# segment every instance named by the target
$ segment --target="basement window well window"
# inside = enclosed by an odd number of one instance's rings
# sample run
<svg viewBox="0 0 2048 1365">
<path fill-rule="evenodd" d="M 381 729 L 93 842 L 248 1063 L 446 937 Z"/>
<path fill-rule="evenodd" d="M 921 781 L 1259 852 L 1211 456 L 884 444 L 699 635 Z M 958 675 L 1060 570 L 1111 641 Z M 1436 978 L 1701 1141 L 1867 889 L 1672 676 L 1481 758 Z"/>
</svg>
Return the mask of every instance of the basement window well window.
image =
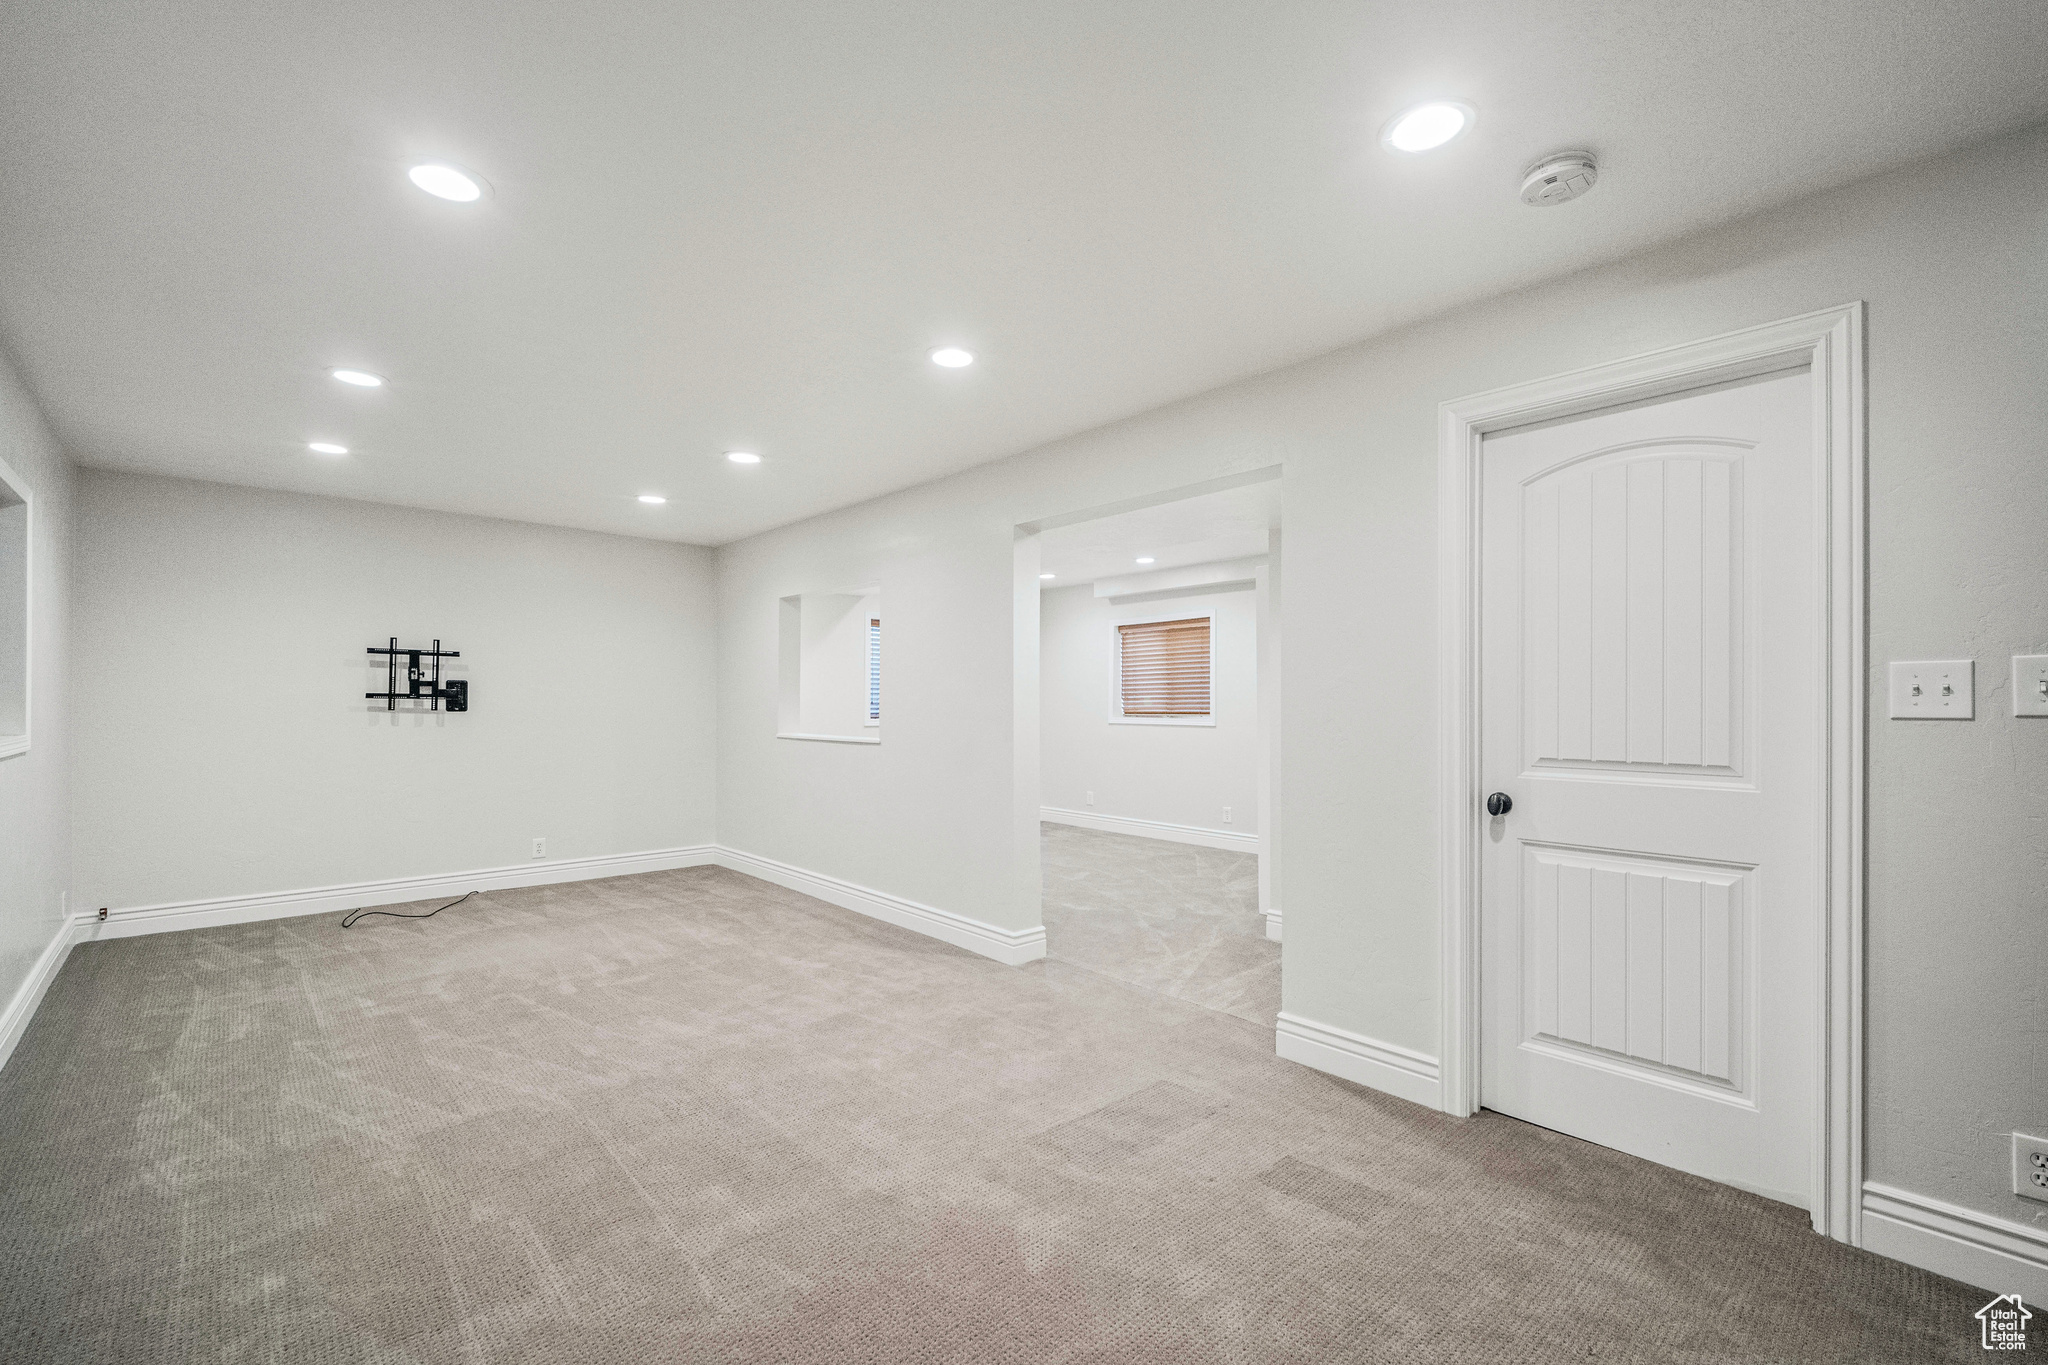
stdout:
<svg viewBox="0 0 2048 1365">
<path fill-rule="evenodd" d="M 1213 617 L 1206 615 L 1117 624 L 1113 652 L 1113 688 L 1112 723 L 1214 726 L 1210 687 L 1213 669 Z"/>
<path fill-rule="evenodd" d="M 4 461 L 0 461 L 0 759 L 27 752 L 29 743 L 31 513 L 32 501 L 27 485 Z"/>
<path fill-rule="evenodd" d="M 875 745 L 880 742 L 881 684 L 880 628 L 882 616 L 878 590 L 863 589 L 839 592 L 804 593 L 780 599 L 778 738 Z"/>
</svg>

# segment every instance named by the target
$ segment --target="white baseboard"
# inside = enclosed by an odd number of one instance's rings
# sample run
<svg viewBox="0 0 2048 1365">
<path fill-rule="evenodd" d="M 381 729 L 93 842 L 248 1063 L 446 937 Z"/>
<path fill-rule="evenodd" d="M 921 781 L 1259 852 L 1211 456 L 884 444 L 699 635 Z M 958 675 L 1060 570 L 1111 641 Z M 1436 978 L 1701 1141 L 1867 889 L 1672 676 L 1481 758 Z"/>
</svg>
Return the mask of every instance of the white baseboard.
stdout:
<svg viewBox="0 0 2048 1365">
<path fill-rule="evenodd" d="M 1871 1251 L 2000 1294 L 2016 1293 L 2037 1304 L 2048 1303 L 2048 1231 L 1875 1182 L 1863 1186 L 1862 1246 Z"/>
<path fill-rule="evenodd" d="M 1434 1057 L 1282 1011 L 1276 1026 L 1276 1055 L 1433 1109 L 1440 1106 L 1439 1063 Z"/>
<path fill-rule="evenodd" d="M 843 880 L 715 844 L 692 847 L 627 854 L 541 861 L 506 867 L 261 894 L 125 908 L 111 911 L 105 921 L 75 915 L 77 941 L 118 938 L 457 896 L 473 890 L 497 890 L 716 864 L 896 924 L 1014 965 L 1044 957 L 1044 926 L 1014 931 Z"/>
<path fill-rule="evenodd" d="M 1259 853 L 1262 841 L 1258 835 L 1186 825 L 1047 807 L 1041 807 L 1041 820 L 1104 832 L 1130 835 L 1239 852 Z"/>
<path fill-rule="evenodd" d="M 514 866 L 269 893 L 112 909 L 105 920 L 77 914 L 61 926 L 0 1018 L 0 1066 L 5 1063 L 74 943 L 170 932 L 459 896 L 473 890 L 490 891 L 716 864 L 915 931 L 1014 966 L 1045 957 L 1045 931 L 1042 925 L 1026 930 L 1008 930 L 952 912 L 755 855 L 711 845 L 636 853 L 541 861 Z"/>
<path fill-rule="evenodd" d="M 77 939 L 76 919 L 67 918 L 58 924 L 56 932 L 0 1016 L 0 1069 L 4 1067 Z"/>
<path fill-rule="evenodd" d="M 759 856 L 721 847 L 715 860 L 721 866 L 941 940 L 1013 966 L 1044 958 L 1047 949 L 1043 924 L 1024 930 L 1009 930 L 959 914 Z"/>
<path fill-rule="evenodd" d="M 706 865 L 717 861 L 715 846 L 704 846 L 570 859 L 544 860 L 504 867 L 260 894 L 115 909 L 102 921 L 78 915 L 81 942 L 250 922 L 463 895 L 471 890 L 498 890 Z"/>
<path fill-rule="evenodd" d="M 1279 908 L 1268 909 L 1264 914 L 1266 939 L 1278 942 L 1282 940 L 1282 913 Z"/>
</svg>

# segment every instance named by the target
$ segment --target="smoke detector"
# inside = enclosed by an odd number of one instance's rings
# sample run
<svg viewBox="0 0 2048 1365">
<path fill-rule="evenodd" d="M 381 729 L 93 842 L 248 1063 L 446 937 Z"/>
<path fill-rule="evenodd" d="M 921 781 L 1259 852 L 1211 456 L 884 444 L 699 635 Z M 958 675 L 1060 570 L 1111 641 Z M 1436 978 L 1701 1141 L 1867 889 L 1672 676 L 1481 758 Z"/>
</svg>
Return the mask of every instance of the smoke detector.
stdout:
<svg viewBox="0 0 2048 1365">
<path fill-rule="evenodd" d="M 1558 152 L 1544 157 L 1526 172 L 1520 191 L 1522 202 L 1530 206 L 1541 207 L 1561 204 L 1580 197 L 1589 191 L 1597 181 L 1598 173 L 1593 156 L 1585 151 Z"/>
</svg>

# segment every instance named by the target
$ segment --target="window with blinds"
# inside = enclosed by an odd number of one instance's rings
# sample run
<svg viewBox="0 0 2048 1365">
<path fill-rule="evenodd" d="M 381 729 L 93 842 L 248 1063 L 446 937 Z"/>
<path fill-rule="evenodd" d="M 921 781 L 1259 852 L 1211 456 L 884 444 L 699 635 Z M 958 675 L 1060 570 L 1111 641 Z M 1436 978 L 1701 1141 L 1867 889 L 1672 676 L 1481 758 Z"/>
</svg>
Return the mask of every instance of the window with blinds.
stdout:
<svg viewBox="0 0 2048 1365">
<path fill-rule="evenodd" d="M 881 623 L 879 618 L 870 618 L 868 623 L 867 674 L 868 701 L 867 714 L 869 721 L 878 723 L 880 719 L 881 697 Z"/>
<path fill-rule="evenodd" d="M 1118 665 L 1121 715 L 1133 717 L 1205 717 L 1211 714 L 1211 619 L 1204 617 L 1179 620 L 1125 624 L 1118 627 L 1119 652 Z"/>
</svg>

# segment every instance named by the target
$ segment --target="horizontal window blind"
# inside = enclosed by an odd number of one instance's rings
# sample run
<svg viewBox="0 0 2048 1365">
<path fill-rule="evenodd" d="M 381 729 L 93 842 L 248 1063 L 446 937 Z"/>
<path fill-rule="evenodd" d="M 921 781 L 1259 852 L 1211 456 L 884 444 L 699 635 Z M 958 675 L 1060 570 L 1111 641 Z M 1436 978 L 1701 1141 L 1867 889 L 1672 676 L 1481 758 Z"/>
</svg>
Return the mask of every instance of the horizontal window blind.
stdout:
<svg viewBox="0 0 2048 1365">
<path fill-rule="evenodd" d="M 868 625 L 868 718 L 877 722 L 880 718 L 881 696 L 881 623 L 879 618 L 871 618 Z"/>
<path fill-rule="evenodd" d="M 1210 714 L 1210 619 L 1198 618 L 1182 620 L 1119 625 L 1121 713 L 1128 716 L 1205 716 Z"/>
</svg>

